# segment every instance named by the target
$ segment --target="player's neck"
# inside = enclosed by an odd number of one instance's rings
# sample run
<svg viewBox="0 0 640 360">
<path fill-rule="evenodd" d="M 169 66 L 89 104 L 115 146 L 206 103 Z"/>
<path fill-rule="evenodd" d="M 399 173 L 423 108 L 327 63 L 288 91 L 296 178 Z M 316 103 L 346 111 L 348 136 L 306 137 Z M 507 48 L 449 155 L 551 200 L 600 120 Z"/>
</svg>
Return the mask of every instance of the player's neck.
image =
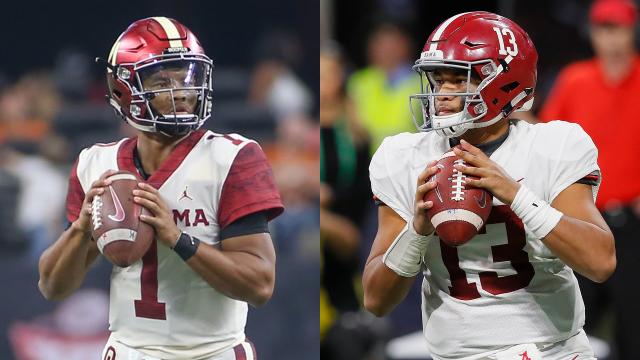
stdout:
<svg viewBox="0 0 640 360">
<path fill-rule="evenodd" d="M 494 124 L 490 126 L 483 128 L 476 128 L 467 130 L 459 139 L 463 139 L 473 145 L 484 144 L 500 138 L 505 135 L 508 131 L 509 125 L 509 119 L 502 119 Z"/>
<path fill-rule="evenodd" d="M 170 138 L 159 134 L 140 132 L 137 141 L 137 150 L 140 162 L 145 172 L 150 175 L 154 173 L 161 165 L 178 143 L 180 143 L 186 136 L 175 138 Z"/>
</svg>

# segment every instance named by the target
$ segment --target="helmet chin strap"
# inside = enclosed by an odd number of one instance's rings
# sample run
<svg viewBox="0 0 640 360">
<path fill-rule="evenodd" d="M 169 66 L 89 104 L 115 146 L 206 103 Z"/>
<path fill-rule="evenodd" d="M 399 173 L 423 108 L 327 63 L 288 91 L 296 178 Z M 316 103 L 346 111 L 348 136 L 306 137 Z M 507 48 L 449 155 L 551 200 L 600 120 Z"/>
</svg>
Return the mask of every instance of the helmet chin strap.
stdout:
<svg viewBox="0 0 640 360">
<path fill-rule="evenodd" d="M 492 125 L 504 118 L 503 114 L 501 113 L 489 121 L 478 123 L 473 122 L 473 121 L 461 123 L 461 122 L 465 117 L 465 111 L 459 111 L 461 112 L 443 116 L 432 116 L 432 125 L 436 132 L 436 133 L 445 138 L 458 137 L 464 134 L 467 130 L 475 128 L 484 128 Z"/>
<path fill-rule="evenodd" d="M 437 134 L 446 138 L 453 137 L 457 137 L 461 135 L 465 132 L 470 128 L 471 122 L 463 123 L 465 116 L 465 111 L 460 111 L 460 112 L 448 115 L 441 116 L 433 115 L 431 121 L 431 125 L 435 130 Z"/>
</svg>

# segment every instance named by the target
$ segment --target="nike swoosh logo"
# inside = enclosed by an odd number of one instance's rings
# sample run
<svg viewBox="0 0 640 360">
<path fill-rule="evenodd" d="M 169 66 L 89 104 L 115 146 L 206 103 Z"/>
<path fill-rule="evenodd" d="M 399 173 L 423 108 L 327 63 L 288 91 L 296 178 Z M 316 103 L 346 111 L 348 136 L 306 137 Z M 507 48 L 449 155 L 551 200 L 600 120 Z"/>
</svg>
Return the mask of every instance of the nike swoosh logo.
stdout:
<svg viewBox="0 0 640 360">
<path fill-rule="evenodd" d="M 111 186 L 109 186 L 109 188 L 114 204 L 116 212 L 116 213 L 112 215 L 108 215 L 108 218 L 112 220 L 113 221 L 119 222 L 124 220 L 125 218 L 125 213 L 120 201 L 117 195 Z"/>
<path fill-rule="evenodd" d="M 474 196 L 475 199 L 477 203 L 480 208 L 485 208 L 486 206 L 486 192 L 484 191 L 482 191 L 482 195 L 480 199 Z"/>
</svg>

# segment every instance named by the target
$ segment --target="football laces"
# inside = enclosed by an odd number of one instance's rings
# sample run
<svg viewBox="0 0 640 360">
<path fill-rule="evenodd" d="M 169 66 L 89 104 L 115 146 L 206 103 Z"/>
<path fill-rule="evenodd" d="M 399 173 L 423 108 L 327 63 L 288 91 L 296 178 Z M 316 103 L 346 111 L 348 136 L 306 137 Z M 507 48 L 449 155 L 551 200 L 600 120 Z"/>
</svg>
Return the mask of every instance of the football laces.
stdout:
<svg viewBox="0 0 640 360">
<path fill-rule="evenodd" d="M 92 202 L 92 208 L 91 206 L 92 213 L 92 217 L 93 229 L 95 230 L 99 229 L 102 225 L 101 212 L 101 210 L 103 206 L 103 202 L 101 196 L 97 195 L 98 196 L 95 196 Z"/>
<path fill-rule="evenodd" d="M 464 201 L 464 194 L 466 179 L 466 175 L 454 168 L 453 173 L 451 180 L 452 184 L 452 195 L 451 199 L 455 201 Z M 454 161 L 454 164 L 464 165 L 464 161 L 461 159 L 457 159 L 459 160 Z"/>
</svg>

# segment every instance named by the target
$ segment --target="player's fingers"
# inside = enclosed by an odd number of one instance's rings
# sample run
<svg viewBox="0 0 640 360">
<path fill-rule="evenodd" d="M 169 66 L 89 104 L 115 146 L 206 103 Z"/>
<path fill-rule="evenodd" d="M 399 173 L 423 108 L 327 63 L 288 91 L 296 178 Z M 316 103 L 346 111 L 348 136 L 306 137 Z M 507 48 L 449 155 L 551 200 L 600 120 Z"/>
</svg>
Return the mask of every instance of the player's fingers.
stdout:
<svg viewBox="0 0 640 360">
<path fill-rule="evenodd" d="M 460 143 L 463 149 L 475 156 L 479 157 L 480 158 L 487 158 L 486 154 L 481 150 L 473 145 L 464 140 L 461 140 Z"/>
<path fill-rule="evenodd" d="M 465 150 L 463 150 L 459 148 L 454 148 L 454 154 L 469 164 L 478 166 L 481 165 L 481 159 L 477 156 Z"/>
<path fill-rule="evenodd" d="M 149 184 L 141 182 L 139 184 L 138 182 L 138 187 L 139 187 L 144 190 L 150 192 L 154 194 L 159 194 L 159 191 L 154 187 Z"/>
<path fill-rule="evenodd" d="M 145 187 L 145 190 L 133 190 L 133 195 L 142 197 L 151 201 L 158 205 L 159 209 L 163 210 L 164 211 L 168 211 L 168 208 L 165 202 L 162 198 L 158 193 L 153 193 L 149 191 L 148 192 Z"/>
<path fill-rule="evenodd" d="M 467 178 L 465 181 L 467 185 L 471 187 L 482 188 L 486 188 L 486 181 L 485 183 L 484 179 L 471 179 Z"/>
<path fill-rule="evenodd" d="M 92 183 L 91 188 L 102 187 L 103 187 L 107 186 L 111 184 L 111 180 L 110 180 L 106 178 L 100 178 Z"/>
<path fill-rule="evenodd" d="M 92 187 L 85 195 L 85 203 L 89 203 L 89 204 L 93 201 L 94 197 L 98 195 L 102 195 L 104 192 L 104 187 Z"/>
<path fill-rule="evenodd" d="M 434 181 L 429 181 L 427 182 L 422 184 L 418 186 L 416 193 L 416 194 L 420 199 L 429 191 L 433 190 L 437 185 L 438 184 Z"/>
<path fill-rule="evenodd" d="M 439 171 L 439 169 L 436 165 L 436 161 L 433 161 L 419 174 L 417 183 L 418 185 L 422 184 L 427 181 L 427 179 L 435 174 Z"/>
<path fill-rule="evenodd" d="M 105 179 L 100 179 L 93 182 L 92 181 L 91 188 L 93 188 L 101 187 L 105 186 Z"/>
<path fill-rule="evenodd" d="M 418 210 L 425 211 L 433 207 L 433 202 L 431 201 L 429 201 L 419 200 L 416 205 L 418 209 Z"/>
<path fill-rule="evenodd" d="M 100 177 L 99 179 L 105 179 L 110 176 L 118 172 L 117 170 L 113 169 L 109 169 L 103 173 Z"/>
<path fill-rule="evenodd" d="M 149 200 L 155 203 L 159 203 L 159 199 L 157 195 L 146 190 L 137 190 L 137 189 L 132 191 L 134 196 L 138 196 Z"/>
<path fill-rule="evenodd" d="M 148 210 L 154 215 L 157 216 L 161 214 L 161 209 L 158 204 L 154 202 L 144 198 L 138 196 L 134 196 L 134 201 L 144 207 Z"/>
<path fill-rule="evenodd" d="M 140 220 L 151 225 L 155 227 L 161 223 L 161 221 L 158 217 L 142 214 L 139 216 Z"/>
<path fill-rule="evenodd" d="M 455 164 L 454 167 L 456 169 L 464 174 L 469 175 L 475 176 L 481 178 L 487 177 L 491 175 L 491 170 L 484 168 L 477 167 L 459 164 Z M 468 180 L 468 178 L 464 180 Z"/>
<path fill-rule="evenodd" d="M 107 178 L 117 173 L 117 170 L 110 169 L 106 171 L 92 184 L 92 187 L 97 185 L 102 186 L 103 186 L 107 185 L 111 183 L 111 181 L 108 181 Z"/>
<path fill-rule="evenodd" d="M 88 196 L 92 196 L 101 195 L 105 192 L 105 187 L 101 187 L 94 187 L 90 189 L 87 193 Z"/>
</svg>

